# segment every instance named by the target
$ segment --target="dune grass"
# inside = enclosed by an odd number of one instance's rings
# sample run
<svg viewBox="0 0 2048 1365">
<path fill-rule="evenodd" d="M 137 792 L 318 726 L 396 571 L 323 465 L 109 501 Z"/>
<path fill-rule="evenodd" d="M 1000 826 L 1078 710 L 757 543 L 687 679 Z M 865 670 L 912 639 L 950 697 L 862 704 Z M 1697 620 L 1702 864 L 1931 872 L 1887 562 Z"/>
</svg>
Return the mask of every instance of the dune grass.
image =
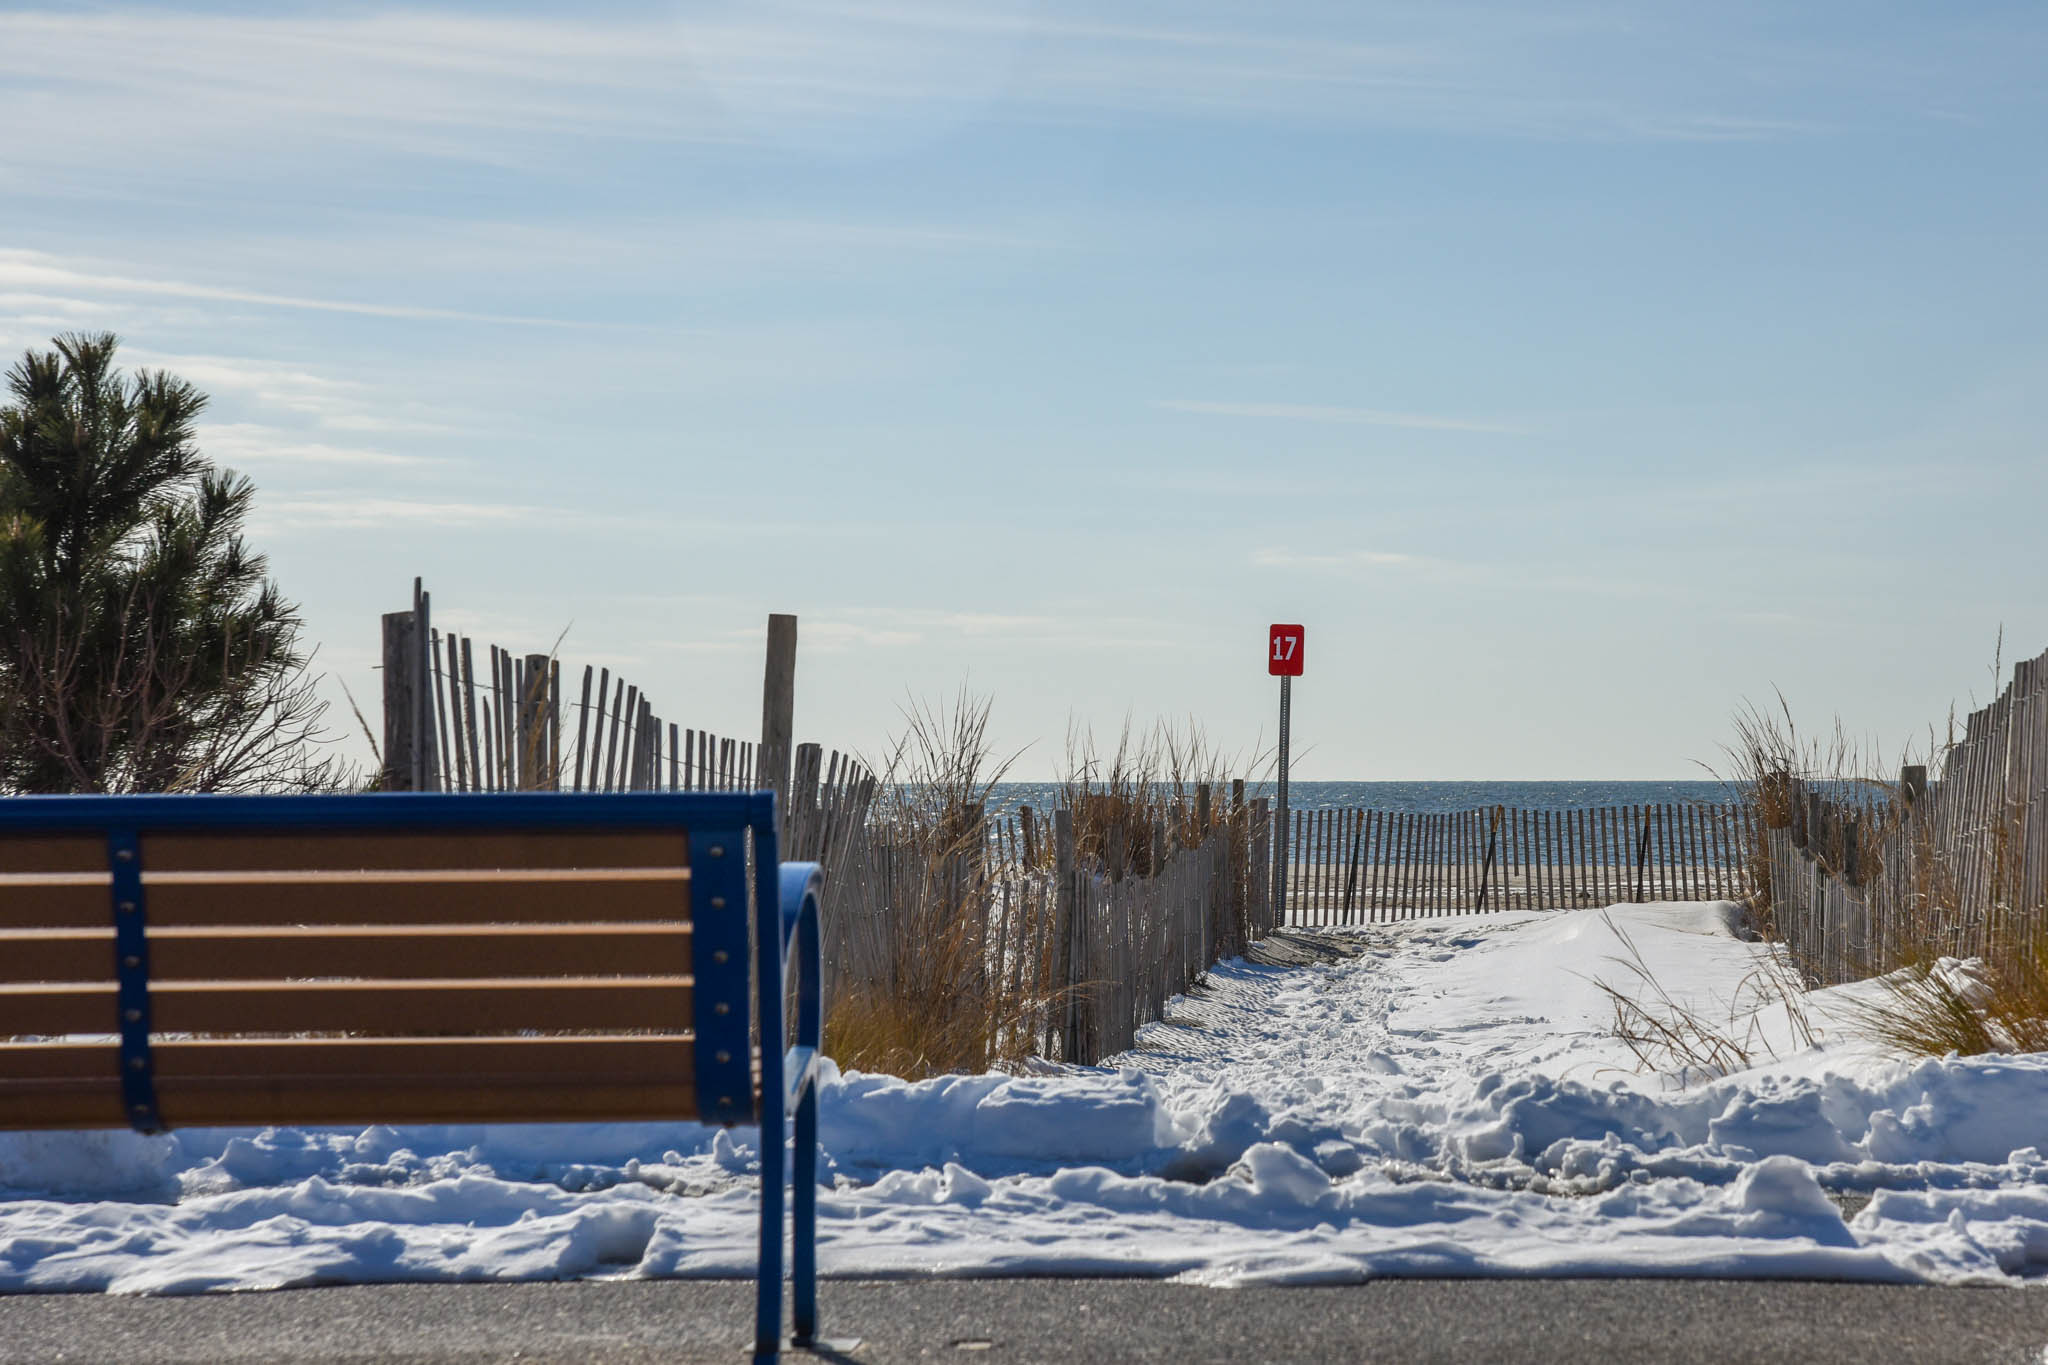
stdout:
<svg viewBox="0 0 2048 1365">
<path fill-rule="evenodd" d="M 835 885 L 827 1036 L 842 1067 L 912 1077 L 1015 1065 L 1030 1047 L 1034 1022 L 1049 1005 L 1041 964 L 1023 958 L 1040 948 L 1022 935 L 1021 897 L 1003 897 L 988 854 L 985 815 L 993 788 L 1015 760 L 996 754 L 988 736 L 991 702 L 963 691 L 950 703 L 915 704 L 904 711 L 905 727 L 880 771 L 882 795 Z"/>
<path fill-rule="evenodd" d="M 1936 1056 L 2048 1050 L 2048 935 L 2048 906 L 2000 905 L 2002 930 L 1986 937 L 1981 954 L 1962 959 L 1955 956 L 1964 918 L 1960 887 L 1942 850 L 1933 847 L 1925 823 L 1908 821 L 1906 795 L 1894 780 L 1870 775 L 1883 769 L 1871 746 L 1855 743 L 1839 724 L 1819 740 L 1801 736 L 1781 695 L 1775 711 L 1749 707 L 1735 718 L 1736 739 L 1729 747 L 1732 783 L 1753 808 L 1758 839 L 1746 852 L 1753 918 L 1767 936 L 1777 937 L 1770 860 L 1761 833 L 1793 824 L 1792 804 L 1802 782 L 1825 783 L 1858 799 L 1868 815 L 1859 827 L 1857 858 L 1868 869 L 1891 840 L 1916 839 L 1921 843 L 1907 863 L 1912 879 L 1889 912 L 1879 947 L 1860 968 L 1882 988 L 1878 998 L 1847 1006 L 1848 1025 L 1859 1035 L 1903 1055 Z M 2005 866 L 2023 845 L 2025 812 L 2022 807 L 1985 831 L 1995 862 L 1994 883 L 2017 885 Z M 1945 740 L 1930 729 L 1925 750 L 1937 758 L 1956 739 L 1956 718 L 1950 714 Z M 1851 849 L 1824 847 L 1815 849 L 1824 865 L 1837 869 L 1849 861 Z"/>
<path fill-rule="evenodd" d="M 844 855 L 835 874 L 833 928 L 828 931 L 828 1039 L 841 1066 L 911 1077 L 1017 1068 L 1038 1048 L 1074 992 L 1086 988 L 1059 980 L 1054 843 L 1049 820 L 1030 857 L 999 857 L 986 824 L 994 789 L 1017 759 L 997 753 L 989 737 L 990 700 L 963 691 L 949 702 L 913 704 L 880 772 L 883 794 L 856 849 Z M 1112 877 L 1150 875 L 1171 848 L 1197 845 L 1210 829 L 1242 817 L 1228 802 L 1231 758 L 1215 749 L 1195 726 L 1160 726 L 1139 737 L 1126 726 L 1112 754 L 1098 754 L 1086 734 L 1070 735 L 1060 801 L 1073 812 L 1076 865 Z M 1206 812 L 1196 794 L 1203 784 L 1211 789 Z"/>
<path fill-rule="evenodd" d="M 2015 945 L 1988 958 L 1916 960 L 1879 977 L 1884 996 L 1877 1001 L 1849 1007 L 1852 1023 L 1859 1034 L 1905 1055 L 1934 1056 L 2048 1051 L 2048 944 Z"/>
</svg>

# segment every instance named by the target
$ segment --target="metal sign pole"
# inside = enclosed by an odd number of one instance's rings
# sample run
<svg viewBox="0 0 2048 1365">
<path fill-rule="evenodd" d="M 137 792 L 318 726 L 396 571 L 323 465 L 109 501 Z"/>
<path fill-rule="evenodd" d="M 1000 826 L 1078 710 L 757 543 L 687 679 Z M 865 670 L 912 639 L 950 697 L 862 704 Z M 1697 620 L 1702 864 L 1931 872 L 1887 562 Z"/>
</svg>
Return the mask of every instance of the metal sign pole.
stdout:
<svg viewBox="0 0 2048 1365">
<path fill-rule="evenodd" d="M 1291 675 L 1282 675 L 1280 679 L 1280 696 L 1275 836 L 1273 841 L 1274 861 L 1272 872 L 1274 916 L 1274 924 L 1286 924 L 1287 871 L 1290 828 L 1288 792 L 1291 691 Z"/>
</svg>

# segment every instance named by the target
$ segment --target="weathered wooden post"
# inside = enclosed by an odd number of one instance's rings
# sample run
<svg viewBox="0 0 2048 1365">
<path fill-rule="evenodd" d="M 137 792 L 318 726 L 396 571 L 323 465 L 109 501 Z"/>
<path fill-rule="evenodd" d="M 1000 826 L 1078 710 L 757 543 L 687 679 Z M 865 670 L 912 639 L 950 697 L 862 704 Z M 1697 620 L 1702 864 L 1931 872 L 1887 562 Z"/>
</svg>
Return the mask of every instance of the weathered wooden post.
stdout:
<svg viewBox="0 0 2048 1365">
<path fill-rule="evenodd" d="M 1651 808 L 1646 805 L 1640 808 L 1642 821 L 1637 851 L 1633 901 L 1639 904 L 1644 901 L 1644 879 L 1649 853 L 1651 835 L 1650 818 Z"/>
<path fill-rule="evenodd" d="M 451 733 L 449 725 L 448 702 L 452 688 L 443 682 L 442 660 L 438 634 L 432 630 L 428 628 L 422 631 L 420 636 L 425 652 L 421 676 L 427 688 L 428 700 L 423 709 L 423 719 L 433 739 L 432 788 L 438 791 L 458 790 L 459 785 L 450 772 Z"/>
<path fill-rule="evenodd" d="M 550 658 L 544 654 L 528 654 L 522 661 L 517 702 L 517 726 L 518 740 L 517 769 L 518 783 L 521 790 L 541 790 L 552 786 L 552 776 L 547 770 L 546 705 Z"/>
<path fill-rule="evenodd" d="M 651 790 L 655 787 L 658 723 L 654 715 L 651 699 L 642 694 L 636 720 L 634 789 Z"/>
<path fill-rule="evenodd" d="M 822 746 L 816 743 L 795 745 L 791 780 L 792 788 L 784 821 L 787 843 L 784 856 L 791 859 L 814 860 L 819 859 L 820 783 L 824 760 Z"/>
<path fill-rule="evenodd" d="M 415 790 L 417 770 L 414 751 L 416 742 L 414 724 L 416 710 L 412 695 L 413 674 L 408 664 L 415 615 L 409 611 L 382 615 L 383 753 L 383 789 L 388 791 Z"/>
<path fill-rule="evenodd" d="M 1054 811 L 1055 867 L 1054 896 L 1057 954 L 1056 989 L 1065 992 L 1065 1022 L 1062 1032 L 1063 1061 L 1083 1061 L 1078 1048 L 1083 1004 L 1077 986 L 1085 952 L 1085 937 L 1079 903 L 1073 812 L 1069 807 Z"/>
<path fill-rule="evenodd" d="M 384 614 L 382 618 L 382 653 L 384 718 L 382 786 L 386 790 L 432 790 L 437 784 L 429 660 L 426 653 L 430 627 L 430 602 L 419 578 L 414 579 L 414 605 L 411 611 Z"/>
<path fill-rule="evenodd" d="M 1871 919 L 1873 896 L 1870 888 L 1865 886 L 1865 862 L 1861 845 L 1862 823 L 1860 813 L 1846 814 L 1843 823 L 1843 884 L 1846 913 L 1843 972 L 1845 981 L 1866 969 L 1870 961 Z"/>
<path fill-rule="evenodd" d="M 1245 780 L 1232 779 L 1228 823 L 1230 861 L 1226 886 L 1231 901 L 1229 917 L 1234 952 L 1241 953 L 1257 935 L 1250 916 L 1251 898 L 1246 884 L 1251 867 L 1260 866 L 1259 872 L 1251 875 L 1263 877 L 1263 867 L 1250 862 L 1248 856 L 1248 832 L 1245 803 Z"/>
<path fill-rule="evenodd" d="M 549 658 L 546 688 L 546 712 L 544 721 L 547 732 L 547 789 L 560 791 L 562 768 L 561 743 L 561 704 L 560 665 L 558 660 Z"/>
<path fill-rule="evenodd" d="M 1488 826 L 1487 840 L 1481 872 L 1476 909 L 1479 913 L 1485 911 L 1495 857 L 1497 839 L 1504 809 L 1501 805 L 1495 804 Z"/>
<path fill-rule="evenodd" d="M 1342 923 L 1353 924 L 1356 911 L 1356 899 L 1362 856 L 1366 811 L 1346 811 L 1343 818 L 1352 824 L 1350 850 L 1346 858 L 1346 869 L 1341 903 Z"/>
<path fill-rule="evenodd" d="M 1251 839 L 1250 868 L 1263 870 L 1271 865 L 1271 828 L 1267 799 L 1262 797 L 1250 802 L 1250 819 Z M 1260 935 L 1271 933 L 1275 926 L 1272 904 L 1269 897 L 1270 883 L 1263 875 L 1254 875 L 1247 878 L 1249 894 L 1253 901 L 1251 917 Z"/>
<path fill-rule="evenodd" d="M 1928 768 L 1924 765 L 1902 765 L 1898 788 L 1901 819 L 1892 843 L 1896 855 L 1890 866 L 1892 898 L 1887 899 L 1888 908 L 1896 909 L 1895 897 L 1902 895 L 1912 897 L 1915 888 L 1927 886 L 1933 872 L 1934 844 L 1934 821 L 1926 805 L 1928 786 Z M 1897 926 L 1888 918 L 1886 929 L 1889 935 Z"/>
<path fill-rule="evenodd" d="M 416 790 L 438 790 L 442 786 L 440 775 L 441 762 L 434 724 L 434 697 L 430 652 L 432 639 L 430 594 L 424 589 L 422 580 L 416 576 L 414 583 L 414 618 L 409 660 L 413 682 L 414 726 L 417 773 Z"/>
<path fill-rule="evenodd" d="M 757 784 L 775 790 L 779 803 L 788 803 L 793 739 L 793 710 L 798 618 L 790 614 L 771 614 L 768 621 L 762 728 L 755 778 Z"/>
</svg>

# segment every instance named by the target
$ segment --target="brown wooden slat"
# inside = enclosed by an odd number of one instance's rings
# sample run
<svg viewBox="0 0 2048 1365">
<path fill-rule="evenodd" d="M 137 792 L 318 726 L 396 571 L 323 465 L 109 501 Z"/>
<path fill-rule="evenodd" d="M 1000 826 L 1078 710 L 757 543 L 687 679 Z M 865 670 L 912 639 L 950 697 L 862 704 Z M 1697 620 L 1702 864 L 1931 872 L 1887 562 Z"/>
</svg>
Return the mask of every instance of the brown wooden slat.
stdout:
<svg viewBox="0 0 2048 1365">
<path fill-rule="evenodd" d="M 686 1034 L 565 1038 L 212 1040 L 159 1043 L 154 1050 L 160 1108 L 167 1122 L 182 1126 L 300 1123 L 439 1122 L 495 1120 L 628 1120 L 695 1117 L 694 1043 Z M 110 1044 L 0 1044 L 0 1109 L 11 1128 L 117 1127 L 126 1125 L 119 1092 L 117 1048 Z"/>
<path fill-rule="evenodd" d="M 0 873 L 55 872 L 106 872 L 109 864 L 106 837 L 8 837 L 0 837 Z"/>
<path fill-rule="evenodd" d="M 573 874 L 539 882 L 291 883 L 209 883 L 150 881 L 145 885 L 150 928 L 287 924 L 390 924 L 558 923 L 579 918 L 619 922 L 686 922 L 690 916 L 687 875 L 666 881 L 575 880 Z M 91 928 L 109 924 L 112 913 L 108 888 L 99 885 L 0 890 L 0 929 Z"/>
<path fill-rule="evenodd" d="M 113 929 L 0 929 L 0 984 L 35 982 L 88 982 L 111 978 L 115 972 Z"/>
<path fill-rule="evenodd" d="M 471 883 L 430 882 L 357 884 L 295 882 L 218 886 L 201 883 L 146 884 L 150 926 L 305 924 L 397 924 L 551 923 L 578 918 L 612 922 L 687 921 L 690 915 L 687 878 L 664 881 L 568 880 Z"/>
<path fill-rule="evenodd" d="M 692 972 L 690 928 L 685 924 L 556 924 L 527 926 L 371 926 L 157 929 L 150 935 L 151 975 L 156 981 L 375 977 L 380 978 L 679 976 Z M 0 930 L 0 982 L 96 982 L 114 975 L 112 929 Z"/>
<path fill-rule="evenodd" d="M 210 887 L 323 885 L 352 887 L 417 886 L 463 887 L 531 882 L 545 884 L 627 884 L 688 881 L 688 868 L 678 865 L 642 868 L 590 868 L 568 869 L 530 868 L 219 870 L 146 873 L 141 880 L 153 887 L 200 885 Z M 92 880 L 88 874 L 38 874 L 32 885 L 82 884 L 109 885 L 107 878 Z"/>
<path fill-rule="evenodd" d="M 151 990 L 152 1025 L 159 1034 L 351 1033 L 368 1036 L 503 1034 L 543 1026 L 550 1032 L 679 1029 L 691 1020 L 692 987 L 687 977 L 623 978 L 619 977 L 489 981 L 475 980 L 155 983 Z M 0 1036 L 112 1033 L 119 1029 L 115 986 L 108 982 L 0 986 Z"/>
<path fill-rule="evenodd" d="M 655 925 L 594 923 L 521 926 L 381 927 L 162 930 L 151 935 L 152 971 L 159 980 L 259 978 L 270 976 L 422 978 L 557 976 L 569 977 L 686 976 L 692 972 L 692 936 L 687 923 Z"/>
<path fill-rule="evenodd" d="M 687 1082 L 693 1075 L 693 1040 L 687 1030 L 645 1035 L 513 1036 L 462 1038 L 201 1039 L 159 1041 L 153 1051 L 158 1080 L 179 1079 L 328 1082 L 372 1078 L 437 1084 L 476 1076 L 498 1085 L 530 1078 L 535 1084 L 572 1082 L 582 1076 L 615 1082 L 645 1079 Z M 117 1066 L 117 1046 L 110 1043 L 0 1043 L 0 1080 L 12 1082 L 113 1079 Z"/>
<path fill-rule="evenodd" d="M 0 930 L 94 926 L 110 924 L 112 913 L 110 890 L 105 884 L 32 887 L 0 887 Z"/>
<path fill-rule="evenodd" d="M 424 869 L 498 868 L 614 868 L 683 866 L 688 864 L 688 838 L 681 829 L 613 832 L 539 831 L 531 833 L 454 830 L 332 834 L 307 831 L 258 834 L 145 834 L 141 856 L 145 873 L 169 871 L 403 868 Z"/>
</svg>

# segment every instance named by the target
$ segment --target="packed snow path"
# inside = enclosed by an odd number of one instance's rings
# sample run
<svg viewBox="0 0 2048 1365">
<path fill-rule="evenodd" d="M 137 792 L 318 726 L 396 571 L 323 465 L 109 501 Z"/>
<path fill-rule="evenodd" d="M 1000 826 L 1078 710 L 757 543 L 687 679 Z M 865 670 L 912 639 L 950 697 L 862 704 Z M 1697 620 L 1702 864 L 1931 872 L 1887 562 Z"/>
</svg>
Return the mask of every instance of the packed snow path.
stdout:
<svg viewBox="0 0 2048 1365">
<path fill-rule="evenodd" d="M 1857 987 L 1805 997 L 1820 1043 L 1810 1043 L 1766 989 L 1767 950 L 1742 940 L 1735 907 L 1718 903 L 1442 920 L 1356 932 L 1307 965 L 1224 964 L 1112 1067 L 905 1081 L 834 1074 L 823 1092 L 828 1193 L 821 1197 L 821 1262 L 828 1275 L 1140 1274 L 1225 1283 L 1351 1280 L 1390 1274 L 1704 1274 L 2008 1284 L 2048 1274 L 2048 1057 L 1889 1061 L 1847 1040 L 1836 1015 Z M 230 1132 L 0 1134 L 0 1287 L 168 1292 L 360 1281 L 750 1275 L 754 1261 L 753 1134 L 676 1124 Z M 1642 974 L 1746 1043 L 1753 1065 L 1727 1076 L 1639 1073 L 1597 980 L 1642 994 Z"/>
</svg>

